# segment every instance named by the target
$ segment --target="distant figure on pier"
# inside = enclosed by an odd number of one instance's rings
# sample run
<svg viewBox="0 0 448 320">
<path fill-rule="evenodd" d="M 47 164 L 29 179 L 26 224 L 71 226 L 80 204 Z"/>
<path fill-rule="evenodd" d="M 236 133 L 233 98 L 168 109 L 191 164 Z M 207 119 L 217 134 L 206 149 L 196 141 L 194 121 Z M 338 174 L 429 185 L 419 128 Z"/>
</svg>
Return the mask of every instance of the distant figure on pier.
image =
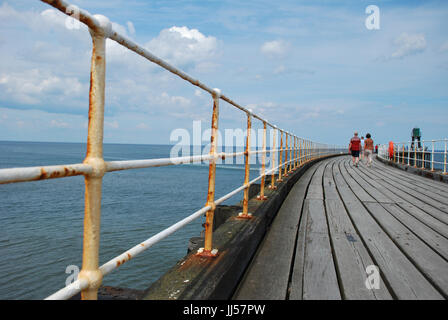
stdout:
<svg viewBox="0 0 448 320">
<path fill-rule="evenodd" d="M 358 132 L 354 132 L 354 137 L 351 138 L 349 146 L 349 151 L 351 152 L 353 164 L 354 166 L 358 167 L 359 157 L 361 146 L 361 141 L 359 137 L 358 136 Z"/>
<path fill-rule="evenodd" d="M 372 163 L 372 159 L 374 147 L 374 143 L 369 132 L 366 134 L 366 138 L 364 142 L 364 155 L 367 162 L 367 166 L 369 166 L 370 167 Z"/>
<path fill-rule="evenodd" d="M 375 145 L 375 153 L 378 154 L 378 145 Z"/>
</svg>

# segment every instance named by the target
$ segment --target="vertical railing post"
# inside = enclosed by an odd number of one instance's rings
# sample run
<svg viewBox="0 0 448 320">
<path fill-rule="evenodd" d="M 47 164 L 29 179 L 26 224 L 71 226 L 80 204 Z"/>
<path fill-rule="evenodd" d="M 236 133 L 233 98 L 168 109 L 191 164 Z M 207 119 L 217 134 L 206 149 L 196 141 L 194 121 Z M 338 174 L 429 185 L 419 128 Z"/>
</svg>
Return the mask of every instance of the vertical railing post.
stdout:
<svg viewBox="0 0 448 320">
<path fill-rule="evenodd" d="M 402 163 L 404 166 L 405 162 L 405 147 L 403 142 L 402 153 Z"/>
<path fill-rule="evenodd" d="M 417 168 L 417 143 L 415 143 L 414 146 L 414 167 Z"/>
<path fill-rule="evenodd" d="M 410 150 L 411 152 L 410 147 L 411 146 L 409 142 L 408 143 L 408 150 L 407 155 L 408 157 L 408 161 L 407 165 L 410 166 Z"/>
<path fill-rule="evenodd" d="M 257 197 L 258 200 L 265 200 L 268 198 L 264 195 L 265 181 L 265 171 L 266 151 L 266 132 L 267 126 L 265 121 L 263 121 L 263 142 L 262 149 L 263 147 L 262 166 L 262 170 L 261 174 L 262 176 L 261 180 L 260 193 Z"/>
<path fill-rule="evenodd" d="M 447 140 L 445 137 L 444 144 L 444 165 L 443 174 L 447 174 Z"/>
<path fill-rule="evenodd" d="M 271 168 L 272 172 L 271 173 L 271 183 L 269 187 L 269 189 L 275 190 L 276 189 L 275 182 L 275 156 L 277 152 L 276 151 L 276 134 L 277 130 L 276 128 L 272 128 L 274 129 L 273 138 L 273 142 L 271 154 L 272 163 Z"/>
<path fill-rule="evenodd" d="M 218 137 L 219 109 L 220 91 L 219 89 L 215 89 L 212 95 L 213 101 L 213 106 L 211 126 L 210 149 L 209 153 L 212 157 L 209 161 L 209 175 L 207 199 L 206 206 L 211 206 L 211 209 L 208 210 L 206 214 L 206 221 L 204 225 L 205 229 L 204 244 L 204 248 L 199 249 L 197 254 L 204 257 L 213 257 L 217 256 L 217 249 L 212 249 L 213 235 L 213 225 L 215 206 L 214 200 L 215 192 L 216 164 Z"/>
<path fill-rule="evenodd" d="M 292 173 L 293 172 L 292 168 L 293 162 L 292 151 L 293 147 L 292 140 L 293 136 L 291 134 L 290 137 L 290 141 L 289 156 L 289 160 L 290 160 L 289 164 L 289 168 L 288 173 Z"/>
<path fill-rule="evenodd" d="M 431 171 L 434 171 L 434 150 L 435 152 L 434 147 L 435 147 L 434 144 L 434 140 L 432 140 L 432 145 L 431 160 Z"/>
<path fill-rule="evenodd" d="M 106 32 L 110 32 L 111 28 L 111 24 L 109 20 L 102 16 L 96 16 L 102 28 L 97 31 L 89 30 L 92 37 L 92 48 L 90 82 L 89 99 L 89 115 L 86 159 L 82 162 L 89 165 L 93 168 L 92 173 L 85 175 L 85 205 L 82 268 L 78 276 L 79 279 L 86 279 L 90 285 L 80 293 L 83 300 L 97 300 L 97 292 L 103 277 L 102 273 L 99 269 L 99 254 L 101 211 L 102 181 L 105 171 L 105 163 L 103 157 L 104 110 L 105 93 L 106 49 Z"/>
<path fill-rule="evenodd" d="M 248 213 L 249 191 L 249 185 L 250 163 L 250 152 L 251 124 L 251 115 L 248 111 L 247 116 L 247 132 L 246 139 L 245 162 L 245 175 L 244 182 L 245 190 L 244 188 L 243 207 L 243 211 L 239 213 L 238 217 L 241 218 L 252 218 L 252 214 Z"/>
<path fill-rule="evenodd" d="M 280 144 L 279 161 L 279 168 L 278 173 L 279 171 L 277 182 L 281 182 L 283 181 L 282 177 L 282 173 L 283 157 L 283 131 L 280 131 Z"/>
<path fill-rule="evenodd" d="M 285 151 L 285 160 L 284 164 L 285 164 L 284 168 L 284 172 L 283 176 L 286 177 L 288 176 L 288 153 L 289 149 L 288 140 L 288 134 L 289 133 L 285 132 L 285 142 L 286 146 Z"/>
<path fill-rule="evenodd" d="M 421 168 L 424 169 L 425 169 L 425 152 L 424 141 L 422 141 L 422 164 Z"/>
<path fill-rule="evenodd" d="M 297 168 L 297 138 L 298 137 L 294 136 L 294 165 L 293 170 L 296 170 Z"/>
</svg>

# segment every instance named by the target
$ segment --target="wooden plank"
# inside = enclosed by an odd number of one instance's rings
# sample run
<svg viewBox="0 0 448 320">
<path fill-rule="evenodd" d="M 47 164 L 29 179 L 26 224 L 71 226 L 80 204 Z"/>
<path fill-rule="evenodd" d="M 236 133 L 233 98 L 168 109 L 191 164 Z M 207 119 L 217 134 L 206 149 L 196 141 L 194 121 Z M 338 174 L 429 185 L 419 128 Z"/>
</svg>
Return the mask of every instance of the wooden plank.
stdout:
<svg viewBox="0 0 448 320">
<path fill-rule="evenodd" d="M 337 277 L 333 259 L 324 209 L 323 198 L 323 189 L 321 199 L 314 199 L 318 193 L 317 186 L 322 187 L 322 179 L 323 171 L 319 168 L 314 175 L 310 185 L 316 186 L 313 193 L 307 193 L 306 199 L 304 203 L 302 218 L 300 224 L 296 250 L 289 291 L 289 300 L 314 299 L 320 299 L 324 300 L 341 299 Z"/>
<path fill-rule="evenodd" d="M 404 225 L 421 239 L 429 246 L 441 256 L 448 261 L 448 239 L 444 237 L 432 229 L 430 228 L 401 208 L 396 204 L 381 204 L 385 209 Z"/>
<path fill-rule="evenodd" d="M 367 175 L 377 183 L 384 189 L 400 197 L 403 201 L 411 204 L 419 208 L 445 224 L 448 224 L 448 215 L 444 212 L 439 210 L 433 206 L 430 205 L 397 188 L 386 181 L 381 176 L 377 176 L 372 170 L 366 170 L 363 172 Z"/>
<path fill-rule="evenodd" d="M 306 199 L 304 204 L 304 208 L 308 213 L 306 233 L 306 239 L 303 274 L 303 300 L 337 300 L 341 299 L 340 291 L 333 259 L 324 209 L 324 205 L 322 200 Z"/>
<path fill-rule="evenodd" d="M 420 239 L 410 230 L 403 225 L 380 204 L 378 203 L 366 203 L 365 205 L 369 211 L 383 229 L 396 244 L 406 255 L 431 282 L 435 286 L 447 297 L 448 295 L 448 262 L 435 252 L 425 243 Z"/>
<path fill-rule="evenodd" d="M 447 225 L 433 217 L 419 208 L 412 204 L 407 202 L 395 194 L 384 188 L 376 181 L 370 178 L 362 171 L 357 170 L 353 172 L 355 176 L 365 181 L 373 188 L 381 192 L 392 200 L 396 206 L 400 208 L 401 212 L 405 213 L 410 216 L 415 218 L 418 221 L 429 227 L 429 228 L 437 233 L 442 237 L 448 240 L 448 230 Z M 410 221 L 410 218 L 406 219 Z"/>
<path fill-rule="evenodd" d="M 373 171 L 371 172 L 378 177 L 383 179 L 387 183 L 392 186 L 396 189 L 400 190 L 429 205 L 445 213 L 448 213 L 448 206 L 431 198 L 426 195 L 408 188 L 401 183 L 393 180 L 388 174 L 380 170 L 374 170 L 370 169 L 369 171 Z"/>
<path fill-rule="evenodd" d="M 402 179 L 412 183 L 417 183 L 426 186 L 435 190 L 442 195 L 448 193 L 448 185 L 445 183 L 420 176 L 419 175 L 411 174 L 402 170 L 395 168 L 385 164 L 378 160 L 375 160 L 375 167 L 385 172 L 387 172 Z"/>
<path fill-rule="evenodd" d="M 367 277 L 366 268 L 371 265 L 375 264 L 361 240 L 361 239 L 350 220 L 336 189 L 332 173 L 332 163 L 326 166 L 324 174 L 324 182 L 325 206 L 334 254 L 336 258 L 337 268 L 341 284 L 343 299 L 354 299 L 358 300 L 377 299 L 383 300 L 392 298 L 386 286 L 382 286 L 377 290 L 368 289 L 365 285 L 365 281 Z M 380 281 L 384 283 L 382 279 Z"/>
<path fill-rule="evenodd" d="M 239 287 L 233 297 L 236 300 L 282 300 L 286 299 L 289 281 L 290 270 L 293 257 L 298 226 L 301 215 L 303 202 L 307 188 L 314 173 L 324 163 L 318 163 L 305 172 L 291 190 L 278 212 L 270 228 L 246 272 L 244 277 L 240 283 Z"/>
<path fill-rule="evenodd" d="M 443 299 L 442 295 L 437 291 L 413 264 L 402 252 L 388 236 L 371 216 L 360 201 L 348 187 L 340 170 L 341 161 L 338 166 L 333 166 L 335 182 L 345 206 L 347 209 L 351 219 L 375 261 L 388 285 L 398 299 Z M 381 285 L 386 285 L 382 282 Z"/>
<path fill-rule="evenodd" d="M 356 170 L 351 167 L 347 161 L 345 161 L 344 164 L 346 170 L 353 179 L 354 180 L 359 184 L 361 188 L 365 191 L 372 197 L 374 201 L 378 202 L 387 203 L 393 203 L 394 201 L 387 196 L 381 192 L 381 189 L 369 188 L 369 186 L 368 182 L 363 179 L 357 179 L 358 173 L 362 171 L 363 170 Z"/>
<path fill-rule="evenodd" d="M 353 190 L 353 189 L 357 189 L 359 191 L 358 194 L 358 198 L 363 202 L 374 202 L 375 200 L 372 196 L 368 194 L 365 190 L 361 188 L 357 182 L 349 175 L 343 163 L 347 161 L 341 161 L 337 163 L 339 164 L 341 174 L 344 175 L 345 180 L 349 187 Z M 360 170 L 360 167 L 354 169 L 359 170 Z"/>
<path fill-rule="evenodd" d="M 447 199 L 448 191 L 448 187 L 444 195 L 437 194 L 434 189 L 426 185 L 424 185 L 415 180 L 411 182 L 407 181 L 401 177 L 397 177 L 388 171 L 386 172 L 383 170 L 379 172 L 386 176 L 388 180 L 392 181 L 400 185 L 409 190 L 413 190 L 415 192 L 424 196 L 429 201 L 436 201 L 448 207 L 448 197 Z"/>
</svg>

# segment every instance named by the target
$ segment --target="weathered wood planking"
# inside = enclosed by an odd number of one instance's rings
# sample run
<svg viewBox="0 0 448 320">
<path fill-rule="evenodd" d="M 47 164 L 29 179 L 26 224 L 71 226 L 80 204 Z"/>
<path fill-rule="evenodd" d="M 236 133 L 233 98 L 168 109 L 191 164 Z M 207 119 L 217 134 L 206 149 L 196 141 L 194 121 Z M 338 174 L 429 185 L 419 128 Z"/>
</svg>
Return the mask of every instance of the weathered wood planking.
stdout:
<svg viewBox="0 0 448 320">
<path fill-rule="evenodd" d="M 326 210 L 331 239 L 337 264 L 337 268 L 341 282 L 341 289 L 344 299 L 354 299 L 358 300 L 375 299 L 379 299 L 383 300 L 392 298 L 385 285 L 381 286 L 379 290 L 369 290 L 365 285 L 365 281 L 367 277 L 366 268 L 371 265 L 375 264 L 364 245 L 358 233 L 351 222 L 336 189 L 332 171 L 333 162 L 326 166 L 324 174 L 324 190 Z"/>
<path fill-rule="evenodd" d="M 338 190 L 352 220 L 375 260 L 382 274 L 398 299 L 442 299 L 443 297 L 421 273 L 388 236 L 370 215 L 361 202 L 353 193 L 346 182 L 340 169 L 344 162 L 340 161 L 338 166 L 332 167 L 336 173 L 334 175 Z"/>
<path fill-rule="evenodd" d="M 372 171 L 367 169 L 363 172 L 377 182 L 381 187 L 398 196 L 405 202 L 409 203 L 419 208 L 445 224 L 448 225 L 448 215 L 444 212 L 427 203 L 422 201 L 407 193 L 403 191 L 391 184 L 387 182 L 383 176 L 379 176 Z"/>
<path fill-rule="evenodd" d="M 403 173 L 375 162 L 374 168 L 367 168 L 363 163 L 357 169 L 350 165 L 350 157 L 339 157 L 322 161 L 307 172 L 294 187 L 282 206 L 234 298 L 239 299 L 315 299 L 323 300 L 340 299 L 442 299 L 448 296 L 448 216 L 442 209 L 447 201 L 440 197 L 444 186 L 439 186 L 435 195 L 431 194 L 431 183 L 419 182 L 420 176 L 404 179 Z M 380 289 L 367 289 L 365 284 L 368 275 L 366 268 L 372 265 L 378 266 L 380 271 Z"/>
<path fill-rule="evenodd" d="M 364 179 L 366 181 L 376 190 L 380 191 L 388 197 L 399 207 L 404 211 L 408 213 L 444 237 L 448 239 L 448 229 L 447 225 L 432 216 L 418 207 L 414 205 L 399 197 L 399 196 L 385 188 L 375 180 L 370 178 L 363 170 L 354 170 L 354 174 L 360 178 Z"/>
<path fill-rule="evenodd" d="M 375 161 L 375 168 L 379 169 L 391 175 L 399 178 L 403 180 L 411 183 L 415 183 L 416 185 L 420 185 L 425 188 L 428 188 L 438 194 L 444 196 L 448 191 L 448 184 L 430 179 L 425 178 L 418 175 L 410 174 L 401 170 L 397 170 L 379 161 Z"/>
<path fill-rule="evenodd" d="M 446 260 L 448 260 L 448 239 L 434 229 L 424 223 L 425 219 L 419 220 L 413 215 L 406 211 L 396 203 L 381 203 L 382 207 L 421 239 Z M 358 170 L 347 170 L 353 177 L 357 177 L 356 181 L 360 182 L 362 181 L 366 182 Z M 377 191 L 379 190 L 369 184 L 363 184 L 365 189 L 370 193 L 374 190 Z M 442 233 L 447 233 L 446 225 L 444 229 L 440 221 L 438 227 Z M 427 214 L 423 213 L 424 217 L 432 217 Z"/>
<path fill-rule="evenodd" d="M 303 201 L 311 178 L 316 170 L 323 163 L 318 163 L 311 168 L 305 173 L 291 190 L 281 207 L 268 232 L 249 267 L 236 292 L 233 299 L 238 300 L 282 300 L 286 299 L 288 290 L 290 269 L 293 257 L 297 232 L 302 210 Z"/>
<path fill-rule="evenodd" d="M 446 296 L 448 295 L 448 271 L 448 262 L 444 259 L 419 238 L 408 228 L 392 215 L 378 202 L 365 202 L 364 206 L 382 229 L 405 255 L 409 258 L 425 277 Z M 355 196 L 358 196 L 360 189 L 355 187 L 353 190 Z"/>
<path fill-rule="evenodd" d="M 381 183 L 387 183 L 391 189 L 391 187 L 398 191 L 406 193 L 412 197 L 420 201 L 428 206 L 432 207 L 442 212 L 444 216 L 448 217 L 447 212 L 448 214 L 448 206 L 433 199 L 425 195 L 420 192 L 415 191 L 404 186 L 402 184 L 395 181 L 391 181 L 391 177 L 386 173 L 381 171 L 382 170 L 368 168 L 366 171 L 377 177 L 383 180 L 377 180 Z"/>
<path fill-rule="evenodd" d="M 325 166 L 323 165 L 316 170 L 307 193 L 303 209 L 303 215 L 300 228 L 292 274 L 292 280 L 290 286 L 290 294 L 289 298 L 292 300 L 299 299 L 340 300 L 341 296 L 333 259 L 332 251 L 328 233 L 328 229 L 323 200 L 322 179 Z M 311 193 L 310 192 L 311 186 L 314 186 Z M 317 190 L 320 186 L 320 192 Z"/>
</svg>

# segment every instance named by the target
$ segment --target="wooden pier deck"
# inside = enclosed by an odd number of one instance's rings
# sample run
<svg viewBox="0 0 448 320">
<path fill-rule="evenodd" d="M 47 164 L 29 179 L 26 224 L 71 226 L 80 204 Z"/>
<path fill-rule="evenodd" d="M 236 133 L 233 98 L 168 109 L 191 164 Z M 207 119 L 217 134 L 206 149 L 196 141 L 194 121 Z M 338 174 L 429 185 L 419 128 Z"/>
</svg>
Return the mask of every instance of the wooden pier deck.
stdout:
<svg viewBox="0 0 448 320">
<path fill-rule="evenodd" d="M 447 299 L 448 293 L 448 185 L 392 168 L 375 160 L 372 168 L 368 168 L 363 163 L 357 168 L 353 167 L 349 155 L 321 161 L 308 170 L 292 189 L 273 222 L 232 299 L 298 300 L 303 299 L 335 300 L 344 299 Z M 366 279 L 374 275 L 371 269 L 365 269 L 372 265 L 377 266 L 379 273 L 379 288 L 367 289 Z"/>
</svg>

